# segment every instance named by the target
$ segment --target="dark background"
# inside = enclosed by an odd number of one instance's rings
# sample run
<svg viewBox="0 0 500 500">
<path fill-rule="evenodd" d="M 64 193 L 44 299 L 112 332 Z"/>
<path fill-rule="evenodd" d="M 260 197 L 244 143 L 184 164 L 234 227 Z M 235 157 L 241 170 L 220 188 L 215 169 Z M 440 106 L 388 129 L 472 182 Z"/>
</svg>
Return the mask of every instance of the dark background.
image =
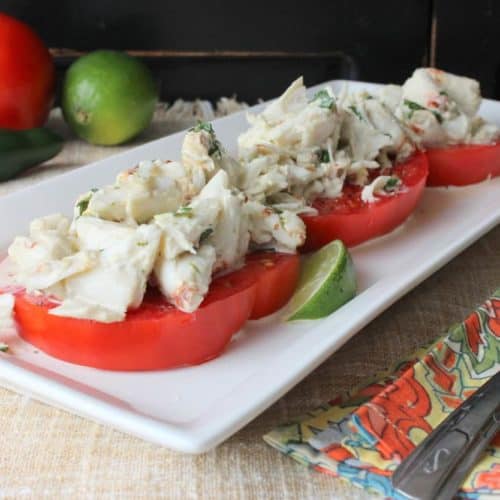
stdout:
<svg viewBox="0 0 500 500">
<path fill-rule="evenodd" d="M 99 48 L 127 50 L 146 61 L 158 78 L 163 99 L 203 97 L 209 99 L 235 94 L 252 104 L 256 99 L 274 97 L 294 78 L 303 73 L 308 85 L 335 78 L 401 83 L 418 66 L 431 65 L 479 79 L 485 96 L 499 97 L 500 47 L 500 2 L 492 0 L 328 0 L 248 1 L 214 0 L 207 1 L 101 0 L 75 1 L 53 0 L 0 0 L 0 9 L 27 22 L 35 28 L 52 50 L 60 74 L 81 53 Z"/>
</svg>

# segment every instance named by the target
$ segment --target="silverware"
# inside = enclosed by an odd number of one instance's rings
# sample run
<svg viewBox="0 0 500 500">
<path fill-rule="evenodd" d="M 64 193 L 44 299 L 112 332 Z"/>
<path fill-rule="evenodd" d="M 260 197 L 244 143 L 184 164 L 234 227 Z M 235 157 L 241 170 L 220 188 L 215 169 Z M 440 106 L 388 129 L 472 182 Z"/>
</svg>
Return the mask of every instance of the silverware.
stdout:
<svg viewBox="0 0 500 500">
<path fill-rule="evenodd" d="M 397 468 L 392 477 L 393 486 L 400 493 L 412 499 L 425 500 L 443 500 L 452 499 L 458 490 L 467 473 L 475 463 L 500 427 L 500 371 L 480 388 L 459 407 L 448 416 Z"/>
</svg>

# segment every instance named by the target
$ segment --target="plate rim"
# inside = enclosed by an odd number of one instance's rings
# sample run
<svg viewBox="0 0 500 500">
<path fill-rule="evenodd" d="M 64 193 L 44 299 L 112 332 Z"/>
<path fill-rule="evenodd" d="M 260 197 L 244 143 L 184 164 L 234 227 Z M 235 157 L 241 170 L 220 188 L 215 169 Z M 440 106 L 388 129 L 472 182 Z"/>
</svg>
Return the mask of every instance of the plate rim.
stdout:
<svg viewBox="0 0 500 500">
<path fill-rule="evenodd" d="M 404 279 L 391 276 L 378 281 L 357 297 L 376 304 L 367 315 L 360 315 L 351 322 L 341 337 L 332 336 L 317 344 L 304 355 L 305 361 L 298 370 L 289 370 L 287 375 L 282 378 L 279 384 L 265 391 L 245 405 L 232 410 L 228 420 L 210 419 L 200 422 L 201 417 L 187 423 L 170 423 L 142 414 L 136 410 L 123 408 L 43 375 L 24 368 L 7 354 L 0 353 L 0 386 L 26 394 L 35 399 L 152 442 L 179 451 L 189 453 L 203 453 L 213 448 L 235 433 L 286 393 L 364 327 L 401 297 L 407 293 L 500 222 L 500 205 L 497 212 L 490 213 L 488 218 L 481 221 L 463 238 L 455 241 L 428 260 L 424 259 L 403 275 Z M 67 176 L 82 175 L 86 169 L 98 167 L 102 162 L 109 162 L 110 158 L 127 157 L 131 151 L 147 150 L 153 144 L 168 140 L 173 140 L 185 134 L 185 130 L 157 139 L 53 177 L 0 197 L 0 206 L 15 203 L 17 198 L 43 186 L 64 182 Z M 310 92 L 327 85 L 357 84 L 371 86 L 380 86 L 374 83 L 342 80 L 332 80 L 308 88 Z M 233 120 L 247 112 L 261 108 L 268 103 L 264 103 L 213 121 L 215 128 L 227 120 Z M 382 296 L 372 289 L 385 285 L 387 279 L 396 280 L 391 292 Z M 232 390 L 224 395 L 222 406 L 230 404 Z M 258 373 L 257 378 L 265 378 L 271 367 Z M 294 343 L 294 349 L 285 350 L 280 356 L 287 356 L 298 347 Z M 250 383 L 247 379 L 238 384 L 238 391 Z M 310 330 L 323 329 L 325 322 L 312 326 Z M 350 303 L 342 307 L 343 315 L 348 315 Z M 498 101 L 485 100 L 499 105 Z M 405 282 L 397 286 L 398 280 Z"/>
</svg>

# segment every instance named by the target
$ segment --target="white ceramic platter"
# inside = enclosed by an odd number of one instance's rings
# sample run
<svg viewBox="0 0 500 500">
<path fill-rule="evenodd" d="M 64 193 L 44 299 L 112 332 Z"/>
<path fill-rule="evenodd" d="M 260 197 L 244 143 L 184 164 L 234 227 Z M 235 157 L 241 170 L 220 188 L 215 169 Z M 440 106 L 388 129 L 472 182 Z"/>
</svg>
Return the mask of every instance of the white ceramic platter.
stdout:
<svg viewBox="0 0 500 500">
<path fill-rule="evenodd" d="M 9 340 L 12 354 L 0 354 L 0 384 L 54 405 L 156 443 L 184 452 L 194 453 L 206 451 L 220 443 L 247 423 L 289 390 L 363 327 L 402 296 L 500 221 L 500 177 L 471 187 L 447 189 L 427 189 L 419 208 L 405 225 L 391 234 L 355 248 L 352 252 L 359 280 L 359 295 L 325 320 L 290 325 L 280 321 L 279 315 L 248 325 L 233 341 L 221 357 L 200 366 L 158 372 L 128 373 L 107 372 L 65 363 L 39 352 L 16 336 Z M 144 159 L 178 159 L 184 133 L 180 133 L 147 144 L 41 183 L 0 199 L 0 251 L 4 251 L 15 235 L 26 233 L 30 219 L 56 211 L 70 214 L 73 202 L 79 193 L 96 186 L 111 182 L 118 172 Z M 235 149 L 237 135 L 247 128 L 244 112 L 213 122 L 217 135 L 230 151 Z M 481 112 L 485 117 L 500 124 L 500 102 L 484 101 Z M 350 90 L 374 86 L 357 82 L 348 82 Z M 337 92 L 345 82 L 330 82 Z"/>
</svg>

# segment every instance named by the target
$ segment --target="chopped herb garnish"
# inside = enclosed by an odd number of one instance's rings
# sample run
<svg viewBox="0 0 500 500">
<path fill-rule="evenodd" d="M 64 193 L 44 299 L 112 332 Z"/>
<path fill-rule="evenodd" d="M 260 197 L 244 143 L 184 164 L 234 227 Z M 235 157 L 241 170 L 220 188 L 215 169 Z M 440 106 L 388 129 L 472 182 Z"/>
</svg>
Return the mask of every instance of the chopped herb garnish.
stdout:
<svg viewBox="0 0 500 500">
<path fill-rule="evenodd" d="M 271 208 L 273 212 L 279 215 L 283 213 L 283 210 L 280 209 L 276 207 L 272 206 L 269 208 Z"/>
<path fill-rule="evenodd" d="M 436 118 L 439 123 L 441 124 L 443 122 L 443 118 L 441 114 L 440 113 L 436 111 L 432 111 L 432 112 Z"/>
<path fill-rule="evenodd" d="M 206 228 L 201 234 L 199 239 L 199 243 L 200 245 L 205 242 L 208 237 L 213 233 L 213 229 L 211 228 Z"/>
<path fill-rule="evenodd" d="M 212 135 L 215 134 L 214 130 L 211 124 L 207 122 L 199 121 L 198 122 L 195 126 L 190 129 L 189 130 L 189 131 L 198 132 L 204 131 Z"/>
<path fill-rule="evenodd" d="M 185 217 L 192 218 L 193 216 L 193 211 L 192 207 L 187 206 L 183 206 L 179 208 L 174 214 L 175 217 Z"/>
<path fill-rule="evenodd" d="M 188 130 L 195 132 L 199 132 L 203 131 L 208 133 L 210 136 L 210 142 L 208 150 L 209 157 L 215 155 L 219 157 L 222 155 L 222 146 L 220 142 L 216 138 L 215 132 L 211 124 L 207 122 L 198 121 L 197 125 Z"/>
<path fill-rule="evenodd" d="M 409 109 L 413 111 L 420 110 L 425 110 L 427 109 L 423 106 L 413 101 L 406 99 L 405 98 L 404 103 Z"/>
<path fill-rule="evenodd" d="M 93 194 L 99 190 L 96 188 L 92 188 L 87 196 L 79 201 L 76 205 L 76 208 L 77 206 L 79 212 L 79 216 L 82 216 L 84 213 L 88 208 L 91 199 Z"/>
<path fill-rule="evenodd" d="M 0 342 L 0 352 L 4 352 L 4 353 L 8 352 L 9 348 L 10 347 L 6 344 L 2 342 Z"/>
<path fill-rule="evenodd" d="M 328 150 L 324 149 L 322 149 L 318 152 L 318 156 L 320 163 L 326 163 L 330 162 L 330 156 Z"/>
<path fill-rule="evenodd" d="M 92 195 L 90 195 L 85 198 L 79 201 L 76 205 L 76 208 L 77 206 L 79 212 L 79 216 L 82 216 L 84 213 L 88 208 L 90 201 Z"/>
<path fill-rule="evenodd" d="M 201 274 L 201 272 L 199 268 L 193 263 L 190 263 L 191 268 L 192 268 L 196 273 Z"/>
<path fill-rule="evenodd" d="M 399 184 L 400 183 L 400 179 L 397 177 L 391 177 L 386 183 L 384 187 L 384 191 L 389 192 L 393 192 Z"/>
<path fill-rule="evenodd" d="M 137 241 L 137 246 L 138 246 L 142 247 L 147 246 L 148 243 L 145 241 L 139 241 L 138 243 Z"/>
<path fill-rule="evenodd" d="M 222 154 L 221 144 L 220 143 L 217 139 L 213 138 L 212 139 L 208 151 L 209 156 L 217 156 L 220 158 Z"/>
<path fill-rule="evenodd" d="M 439 93 L 439 94 L 444 96 L 448 96 L 448 94 L 445 90 L 441 90 Z"/>
<path fill-rule="evenodd" d="M 413 115 L 413 112 L 419 110 L 424 110 L 431 111 L 434 115 L 439 123 L 441 124 L 443 121 L 442 115 L 438 112 L 434 110 L 430 110 L 413 101 L 406 99 L 405 98 L 404 103 L 410 110 L 410 113 L 408 114 L 408 118 L 411 119 Z"/>
<path fill-rule="evenodd" d="M 315 94 L 311 102 L 318 101 L 319 101 L 318 106 L 319 104 L 319 107 L 331 110 L 335 110 L 335 101 L 334 97 L 332 97 L 326 89 L 322 89 Z"/>
<path fill-rule="evenodd" d="M 360 120 L 363 120 L 363 116 L 362 115 L 356 107 L 357 106 L 352 105 L 347 108 Z"/>
</svg>

